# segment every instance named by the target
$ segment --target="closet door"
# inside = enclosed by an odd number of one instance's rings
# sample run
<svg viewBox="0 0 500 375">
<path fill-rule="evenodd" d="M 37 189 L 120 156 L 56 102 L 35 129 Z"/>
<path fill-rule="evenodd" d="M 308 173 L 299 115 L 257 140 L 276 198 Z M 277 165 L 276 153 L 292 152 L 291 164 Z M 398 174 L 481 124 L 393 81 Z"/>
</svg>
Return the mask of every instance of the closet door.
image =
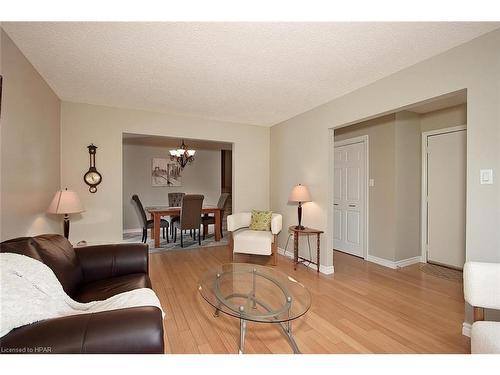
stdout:
<svg viewBox="0 0 500 375">
<path fill-rule="evenodd" d="M 363 142 L 357 143 L 335 146 L 334 155 L 334 206 L 333 210 L 334 214 L 334 248 L 336 249 L 356 256 L 363 257 L 364 224 L 365 196 L 364 186 L 365 166 L 365 148 Z"/>
<path fill-rule="evenodd" d="M 465 261 L 465 227 L 466 181 L 466 131 L 462 130 L 443 134 L 427 136 L 427 150 L 428 154 L 427 169 L 427 208 L 427 225 L 428 237 L 427 258 L 430 262 L 462 269 Z"/>
</svg>

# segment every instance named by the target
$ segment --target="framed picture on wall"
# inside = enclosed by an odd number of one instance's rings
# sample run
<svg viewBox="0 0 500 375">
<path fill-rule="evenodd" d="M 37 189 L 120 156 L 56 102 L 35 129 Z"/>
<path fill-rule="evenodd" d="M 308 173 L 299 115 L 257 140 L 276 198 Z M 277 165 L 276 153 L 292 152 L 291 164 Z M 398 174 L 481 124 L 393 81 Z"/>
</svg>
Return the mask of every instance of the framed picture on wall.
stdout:
<svg viewBox="0 0 500 375">
<path fill-rule="evenodd" d="M 175 187 L 182 186 L 181 179 L 181 168 L 177 163 L 173 162 L 166 158 L 152 158 L 152 170 L 151 174 L 152 178 L 152 187 L 170 186 Z"/>
</svg>

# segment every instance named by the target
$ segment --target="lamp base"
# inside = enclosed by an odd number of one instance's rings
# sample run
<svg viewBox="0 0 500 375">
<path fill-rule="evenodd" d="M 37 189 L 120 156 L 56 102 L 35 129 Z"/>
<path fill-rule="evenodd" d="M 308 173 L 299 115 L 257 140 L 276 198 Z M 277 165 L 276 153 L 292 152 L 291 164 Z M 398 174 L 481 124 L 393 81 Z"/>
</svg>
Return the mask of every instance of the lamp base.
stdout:
<svg viewBox="0 0 500 375">
<path fill-rule="evenodd" d="M 298 225 L 296 226 L 295 227 L 296 230 L 304 230 L 305 228 L 305 227 L 301 225 L 302 215 L 302 202 L 298 202 L 298 211 L 297 209 L 298 215 Z"/>
<path fill-rule="evenodd" d="M 67 240 L 69 237 L 69 233 L 70 223 L 69 216 L 70 215 L 66 214 L 64 216 L 64 236 Z"/>
</svg>

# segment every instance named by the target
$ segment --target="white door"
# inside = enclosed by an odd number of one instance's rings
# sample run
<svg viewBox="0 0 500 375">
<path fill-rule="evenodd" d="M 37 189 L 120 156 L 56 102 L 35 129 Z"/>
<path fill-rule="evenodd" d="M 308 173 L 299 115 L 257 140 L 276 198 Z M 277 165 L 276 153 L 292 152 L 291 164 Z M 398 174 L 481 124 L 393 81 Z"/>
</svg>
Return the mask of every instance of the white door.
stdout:
<svg viewBox="0 0 500 375">
<path fill-rule="evenodd" d="M 428 250 L 427 261 L 462 269 L 465 261 L 465 230 L 466 176 L 466 131 L 462 130 L 443 134 L 431 135 L 427 137 L 427 191 L 428 195 L 427 206 L 427 242 Z"/>
<path fill-rule="evenodd" d="M 334 214 L 334 248 L 338 250 L 362 257 L 364 256 L 363 245 L 364 238 L 365 188 L 365 146 L 363 142 L 348 144 L 334 145 L 334 206 L 333 210 Z"/>
</svg>

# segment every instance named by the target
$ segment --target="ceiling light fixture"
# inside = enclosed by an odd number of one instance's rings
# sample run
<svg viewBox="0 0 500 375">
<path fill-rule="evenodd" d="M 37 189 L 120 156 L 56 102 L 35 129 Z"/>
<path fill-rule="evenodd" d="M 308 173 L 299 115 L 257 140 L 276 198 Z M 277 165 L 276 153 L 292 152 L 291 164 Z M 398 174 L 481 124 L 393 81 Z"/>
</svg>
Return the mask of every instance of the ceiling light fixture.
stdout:
<svg viewBox="0 0 500 375">
<path fill-rule="evenodd" d="M 182 169 L 189 163 L 193 162 L 195 158 L 194 157 L 196 151 L 191 149 L 188 149 L 184 142 L 184 140 L 182 140 L 182 144 L 181 145 L 178 149 L 174 149 L 169 151 L 171 160 L 175 161 L 179 164 Z"/>
</svg>

